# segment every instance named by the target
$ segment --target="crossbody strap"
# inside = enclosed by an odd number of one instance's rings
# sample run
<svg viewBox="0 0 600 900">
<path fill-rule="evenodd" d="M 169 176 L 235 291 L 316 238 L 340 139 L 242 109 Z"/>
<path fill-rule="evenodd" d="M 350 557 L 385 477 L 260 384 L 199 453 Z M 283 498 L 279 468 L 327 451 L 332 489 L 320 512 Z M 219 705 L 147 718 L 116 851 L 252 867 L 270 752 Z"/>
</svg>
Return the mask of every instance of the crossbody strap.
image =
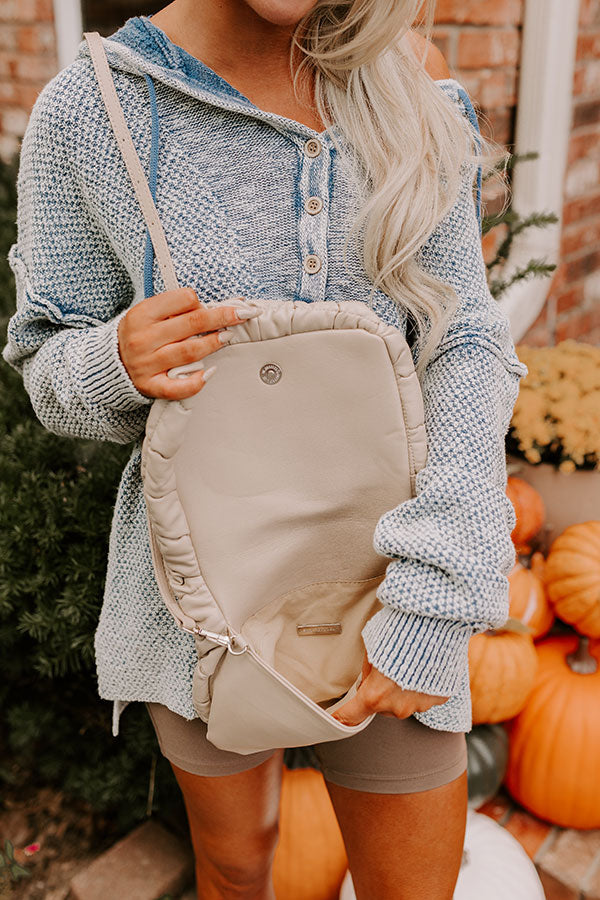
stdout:
<svg viewBox="0 0 600 900">
<path fill-rule="evenodd" d="M 100 34 L 96 32 L 87 32 L 83 34 L 88 44 L 93 64 L 103 100 L 120 150 L 132 182 L 134 190 L 149 231 L 166 289 L 171 291 L 180 287 L 162 225 L 147 181 L 129 130 L 117 95 Z"/>
</svg>

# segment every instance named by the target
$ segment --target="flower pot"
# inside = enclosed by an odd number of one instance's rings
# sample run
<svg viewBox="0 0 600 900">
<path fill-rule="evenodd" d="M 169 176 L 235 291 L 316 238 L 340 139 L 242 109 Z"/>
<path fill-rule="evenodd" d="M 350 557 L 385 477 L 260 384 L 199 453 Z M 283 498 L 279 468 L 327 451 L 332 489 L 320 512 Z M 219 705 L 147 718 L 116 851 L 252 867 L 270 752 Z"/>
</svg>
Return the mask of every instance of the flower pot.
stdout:
<svg viewBox="0 0 600 900">
<path fill-rule="evenodd" d="M 546 534 L 544 552 L 550 544 L 568 525 L 600 518 L 600 470 L 577 469 L 569 473 L 560 471 L 550 463 L 533 464 L 520 457 L 507 453 L 506 457 L 508 473 L 523 479 L 538 491 L 542 497 L 546 508 Z"/>
</svg>

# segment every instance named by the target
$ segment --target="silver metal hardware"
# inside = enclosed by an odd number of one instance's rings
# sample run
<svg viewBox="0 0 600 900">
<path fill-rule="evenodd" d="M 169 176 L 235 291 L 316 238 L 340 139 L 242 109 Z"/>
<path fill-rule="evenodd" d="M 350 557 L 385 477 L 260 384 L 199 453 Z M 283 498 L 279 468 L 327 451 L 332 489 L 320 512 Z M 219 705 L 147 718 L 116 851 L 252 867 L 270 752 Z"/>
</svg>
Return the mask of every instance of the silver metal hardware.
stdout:
<svg viewBox="0 0 600 900">
<path fill-rule="evenodd" d="M 225 647 L 234 655 L 240 655 L 247 650 L 247 645 L 244 643 L 238 645 L 239 649 L 234 649 L 237 643 L 238 639 L 227 634 L 216 633 L 203 629 L 197 625 L 192 629 L 187 628 L 180 624 L 180 628 L 187 633 L 195 635 Z"/>
<path fill-rule="evenodd" d="M 324 634 L 338 634 L 342 633 L 342 623 L 337 622 L 335 623 L 301 624 L 297 624 L 296 627 L 298 636 Z"/>
<path fill-rule="evenodd" d="M 275 384 L 281 379 L 282 371 L 278 365 L 274 363 L 267 363 L 261 367 L 259 374 L 262 381 L 267 384 Z"/>
</svg>

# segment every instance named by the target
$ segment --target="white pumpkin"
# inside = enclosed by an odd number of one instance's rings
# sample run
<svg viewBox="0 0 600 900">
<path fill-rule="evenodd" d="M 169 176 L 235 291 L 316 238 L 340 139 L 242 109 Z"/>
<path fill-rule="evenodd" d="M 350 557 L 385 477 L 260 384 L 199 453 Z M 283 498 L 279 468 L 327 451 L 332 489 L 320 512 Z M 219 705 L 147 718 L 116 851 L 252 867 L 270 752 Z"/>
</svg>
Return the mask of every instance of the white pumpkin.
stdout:
<svg viewBox="0 0 600 900">
<path fill-rule="evenodd" d="M 535 866 L 519 842 L 505 829 L 489 817 L 468 809 L 463 858 L 455 890 L 453 900 L 545 900 L 545 894 Z M 357 900 L 349 869 L 341 886 L 339 900 Z"/>
</svg>

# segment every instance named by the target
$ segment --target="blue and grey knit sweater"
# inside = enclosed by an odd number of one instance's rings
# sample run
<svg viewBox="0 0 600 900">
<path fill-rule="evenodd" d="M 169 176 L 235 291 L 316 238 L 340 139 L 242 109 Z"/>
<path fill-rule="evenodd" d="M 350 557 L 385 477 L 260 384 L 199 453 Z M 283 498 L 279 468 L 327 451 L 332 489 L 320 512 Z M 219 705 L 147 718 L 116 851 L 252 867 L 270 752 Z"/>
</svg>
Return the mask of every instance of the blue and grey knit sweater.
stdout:
<svg viewBox="0 0 600 900">
<path fill-rule="evenodd" d="M 104 602 L 95 639 L 99 694 L 115 702 L 115 721 L 127 701 L 157 701 L 187 718 L 195 717 L 191 699 L 195 649 L 193 638 L 179 629 L 161 599 L 153 574 L 140 474 L 140 448 L 151 400 L 136 391 L 118 353 L 117 325 L 132 303 L 165 289 L 158 266 L 148 253 L 146 228 L 100 97 L 86 43 L 81 43 L 78 58 L 47 83 L 35 103 L 22 144 L 18 185 L 18 237 L 8 256 L 16 278 L 18 307 L 10 322 L 4 358 L 21 372 L 37 416 L 47 429 L 64 435 L 135 444 L 120 484 L 112 526 Z M 419 264 L 455 288 L 461 304 L 422 380 L 429 459 L 417 477 L 416 496 L 382 515 L 374 532 L 374 547 L 390 560 L 377 594 L 385 606 L 362 629 L 368 656 L 374 666 L 405 688 L 451 698 L 415 717 L 432 728 L 468 732 L 472 726 L 467 652 L 470 635 L 504 623 L 508 614 L 508 574 L 516 558 L 510 538 L 516 515 L 506 495 L 505 436 L 526 366 L 517 359 L 507 317 L 490 295 L 486 281 L 471 177 L 467 178 L 456 204 L 420 251 Z M 156 176 L 156 201 L 181 285 L 193 286 L 202 301 L 224 301 L 237 295 L 305 300 L 368 299 L 370 283 L 352 244 L 345 268 L 341 246 L 356 208 L 356 195 L 329 134 L 259 108 L 206 65 L 172 43 L 146 16 L 131 18 L 104 44 L 120 98 L 141 162 L 152 179 L 150 92 L 155 89 L 160 137 Z M 385 321 L 405 330 L 406 319 L 387 295 L 378 291 L 374 308 Z M 473 114 L 468 97 L 455 80 L 437 82 L 464 114 Z M 313 253 L 323 261 L 318 272 L 306 272 L 302 260 Z M 322 211 L 313 216 L 304 205 L 313 196 L 323 199 Z M 306 140 L 319 137 L 321 153 L 306 153 Z"/>
</svg>

